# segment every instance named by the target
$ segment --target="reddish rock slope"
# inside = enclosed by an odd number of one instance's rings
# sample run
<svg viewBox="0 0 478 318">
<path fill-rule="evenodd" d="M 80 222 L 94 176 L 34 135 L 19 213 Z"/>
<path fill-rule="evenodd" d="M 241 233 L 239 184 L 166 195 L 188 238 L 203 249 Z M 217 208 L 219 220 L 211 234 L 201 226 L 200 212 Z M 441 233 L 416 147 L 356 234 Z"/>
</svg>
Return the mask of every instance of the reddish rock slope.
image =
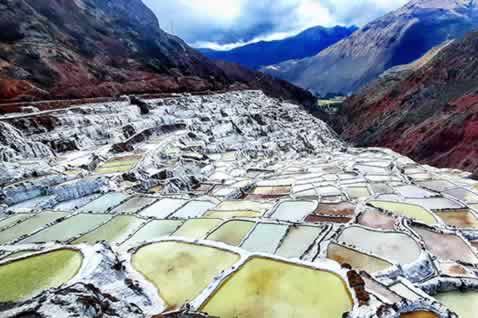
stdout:
<svg viewBox="0 0 478 318">
<path fill-rule="evenodd" d="M 464 40 L 453 42 L 442 49 L 427 61 L 406 67 L 398 71 L 389 73 L 346 101 L 345 105 L 338 117 L 335 126 L 344 138 L 362 146 L 386 146 L 422 162 L 444 167 L 455 167 L 478 173 L 478 33 L 471 33 Z"/>
<path fill-rule="evenodd" d="M 79 98 L 103 96 L 113 96 L 128 93 L 147 93 L 215 90 L 234 88 L 259 88 L 272 95 L 293 99 L 300 102 L 313 103 L 314 99 L 312 95 L 287 83 L 246 71 L 247 76 L 237 76 L 236 66 L 217 65 L 189 47 L 181 40 L 162 31 L 154 14 L 139 0 L 5 0 L 0 2 L 0 76 L 0 101 L 11 101 L 53 98 Z"/>
</svg>

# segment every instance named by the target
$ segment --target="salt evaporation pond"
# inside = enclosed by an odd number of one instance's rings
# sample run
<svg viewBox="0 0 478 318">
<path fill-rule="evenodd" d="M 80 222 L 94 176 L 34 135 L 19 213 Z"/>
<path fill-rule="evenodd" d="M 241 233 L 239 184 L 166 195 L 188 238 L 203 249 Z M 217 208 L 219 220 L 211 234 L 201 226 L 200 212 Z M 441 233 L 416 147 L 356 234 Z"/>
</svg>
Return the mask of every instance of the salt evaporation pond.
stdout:
<svg viewBox="0 0 478 318">
<path fill-rule="evenodd" d="M 127 239 L 131 235 L 138 230 L 145 221 L 145 220 L 137 218 L 133 216 L 115 216 L 112 220 L 89 233 L 81 237 L 73 242 L 73 244 L 84 243 L 88 243 L 93 244 L 100 241 L 106 241 L 110 243 L 120 243 Z"/>
<path fill-rule="evenodd" d="M 239 246 L 248 233 L 254 228 L 256 222 L 246 221 L 241 221 L 232 221 L 226 222 L 208 236 L 207 239 L 209 240 L 221 242 L 228 244 L 232 246 Z"/>
<path fill-rule="evenodd" d="M 287 231 L 288 227 L 285 225 L 274 224 L 260 223 L 254 229 L 247 238 L 241 245 L 242 248 L 252 252 L 274 253 Z"/>
<path fill-rule="evenodd" d="M 72 279 L 79 272 L 83 258 L 81 252 L 74 250 L 62 249 L 13 261 L 0 266 L 0 277 L 1 285 L 0 302 L 15 302 L 28 299 L 36 295 L 49 288 L 56 288 Z"/>
<path fill-rule="evenodd" d="M 377 231 L 356 226 L 345 229 L 340 235 L 338 240 L 352 246 L 356 246 L 363 250 L 383 258 L 391 260 L 397 264 L 406 265 L 417 261 L 421 254 L 421 249 L 417 242 L 410 236 L 399 232 L 393 232 Z"/>
<path fill-rule="evenodd" d="M 251 317 L 272 318 L 311 317 L 316 316 L 319 312 L 321 317 L 339 318 L 352 309 L 353 303 L 350 293 L 343 279 L 336 274 L 325 270 L 320 270 L 269 259 L 253 257 L 229 278 L 222 285 L 206 302 L 202 310 L 213 316 L 224 318 L 247 318 Z"/>
<path fill-rule="evenodd" d="M 425 224 L 430 225 L 437 224 L 438 222 L 437 218 L 433 214 L 422 207 L 416 205 L 403 203 L 384 201 L 370 201 L 369 203 L 375 207 L 380 208 L 398 215 L 404 216 L 410 218 L 415 219 Z"/>
<path fill-rule="evenodd" d="M 98 214 L 94 215 L 86 214 L 78 214 L 67 219 L 59 223 L 49 227 L 21 241 L 21 243 L 36 243 L 54 241 L 66 242 L 81 234 L 84 234 L 94 229 L 110 220 L 114 216 L 110 215 Z"/>
<path fill-rule="evenodd" d="M 147 101 L 151 112 L 144 114 L 130 102 L 78 105 L 73 110 L 47 112 L 58 125 L 45 130 L 34 114 L 16 115 L 17 119 L 1 118 L 22 133 L 18 141 L 24 144 L 41 140 L 48 147 L 74 144 L 82 149 L 65 152 L 55 148 L 56 157 L 0 163 L 0 170 L 16 178 L 0 191 L 0 280 L 9 284 L 5 294 L 0 283 L 0 317 L 22 317 L 34 308 L 47 318 L 91 316 L 106 308 L 110 317 L 170 316 L 168 311 L 180 308 L 209 312 L 214 317 L 314 317 L 341 318 L 347 311 L 352 318 L 428 318 L 451 317 L 445 307 L 422 298 L 423 285 L 437 291 L 445 278 L 463 286 L 477 280 L 476 266 L 464 263 L 477 262 L 478 233 L 476 229 L 478 183 L 463 172 L 423 166 L 388 149 L 347 147 L 325 124 L 296 105 L 270 98 L 259 92 L 243 91 L 216 95 L 178 96 Z M 121 154 L 118 145 L 128 141 L 128 151 Z M 26 303 L 3 304 L 8 298 Z M 80 254 L 71 254 L 74 248 L 82 249 Z"/>
<path fill-rule="evenodd" d="M 167 303 L 169 308 L 176 308 L 198 296 L 202 290 L 206 288 L 213 280 L 213 278 L 231 266 L 239 260 L 239 255 L 215 248 L 202 246 L 197 246 L 190 244 L 178 242 L 162 242 L 154 244 L 148 245 L 141 248 L 133 255 L 132 262 L 133 266 L 137 270 L 156 287 L 161 298 Z"/>
<path fill-rule="evenodd" d="M 42 228 L 48 224 L 56 221 L 67 216 L 67 213 L 53 212 L 43 212 L 24 221 L 18 225 L 12 228 L 7 229 L 3 231 L 0 231 L 0 244 L 2 244 L 16 240 L 25 235 L 30 234 Z"/>
<path fill-rule="evenodd" d="M 463 292 L 456 291 L 454 292 L 448 292 L 436 295 L 435 298 L 447 306 L 458 314 L 460 318 L 476 318 L 478 311 L 478 292 L 472 291 L 463 293 Z"/>
<path fill-rule="evenodd" d="M 133 246 L 137 245 L 142 242 L 153 241 L 158 239 L 164 236 L 168 236 L 175 232 L 184 222 L 181 220 L 153 220 L 145 225 L 140 229 L 129 239 L 122 244 L 129 246 Z"/>
</svg>

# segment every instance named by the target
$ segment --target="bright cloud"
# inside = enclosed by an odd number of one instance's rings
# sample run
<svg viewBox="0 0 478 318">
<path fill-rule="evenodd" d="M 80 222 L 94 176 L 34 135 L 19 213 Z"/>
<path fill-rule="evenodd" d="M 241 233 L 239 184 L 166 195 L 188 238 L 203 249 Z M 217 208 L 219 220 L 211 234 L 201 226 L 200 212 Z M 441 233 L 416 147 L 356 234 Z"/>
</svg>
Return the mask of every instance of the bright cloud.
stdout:
<svg viewBox="0 0 478 318">
<path fill-rule="evenodd" d="M 408 0 L 168 0 L 143 0 L 157 15 L 162 28 L 181 37 L 189 43 L 196 46 L 220 48 L 230 48 L 261 40 L 279 39 L 299 32 L 307 28 L 318 25 L 326 26 L 341 25 L 363 25 L 380 16 L 405 4 Z"/>
</svg>

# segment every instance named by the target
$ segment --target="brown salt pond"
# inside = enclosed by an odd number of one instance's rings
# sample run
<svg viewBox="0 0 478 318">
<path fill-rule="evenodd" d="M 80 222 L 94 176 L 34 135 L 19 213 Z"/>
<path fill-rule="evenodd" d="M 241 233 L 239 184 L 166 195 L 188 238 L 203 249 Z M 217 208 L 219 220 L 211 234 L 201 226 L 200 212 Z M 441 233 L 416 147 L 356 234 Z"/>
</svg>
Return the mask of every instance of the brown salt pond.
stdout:
<svg viewBox="0 0 478 318">
<path fill-rule="evenodd" d="M 418 233 L 422 238 L 428 250 L 433 254 L 442 260 L 447 261 L 447 260 L 460 261 L 467 263 L 474 264 L 478 264 L 478 258 L 474 252 L 466 243 L 463 239 L 458 236 L 450 234 L 443 234 L 426 229 L 422 227 L 413 227 L 414 231 Z"/>
<path fill-rule="evenodd" d="M 338 216 L 342 217 L 346 216 L 349 217 L 353 217 L 354 215 L 356 206 L 353 204 L 349 202 L 340 202 L 342 203 L 330 204 L 324 203 L 320 203 L 319 206 L 315 212 L 315 214 L 325 216 Z"/>
<path fill-rule="evenodd" d="M 389 262 L 380 258 L 365 254 L 351 248 L 345 247 L 338 244 L 332 243 L 328 246 L 327 253 L 327 258 L 334 260 L 342 265 L 345 264 L 351 265 L 353 269 L 359 270 L 363 270 L 369 273 L 373 273 L 383 271 L 389 269 L 394 265 Z"/>
<path fill-rule="evenodd" d="M 473 241 L 472 240 L 471 245 L 477 249 L 478 249 L 478 241 Z"/>
<path fill-rule="evenodd" d="M 476 277 L 474 270 L 472 268 L 468 268 L 460 264 L 452 262 L 440 262 L 439 265 L 440 272 L 444 275 L 455 277 L 470 278 L 475 279 Z"/>
<path fill-rule="evenodd" d="M 369 209 L 361 214 L 358 218 L 358 223 L 365 226 L 372 228 L 378 229 L 391 230 L 395 229 L 395 225 L 396 221 L 394 217 L 391 216 L 376 210 Z"/>
<path fill-rule="evenodd" d="M 305 222 L 312 223 L 333 223 L 344 224 L 348 223 L 353 219 L 350 217 L 340 217 L 326 216 L 314 215 L 310 215 L 306 217 Z"/>
<path fill-rule="evenodd" d="M 464 209 L 465 210 L 458 210 L 438 212 L 437 215 L 448 225 L 463 229 L 478 229 L 478 220 L 476 216 L 468 210 Z"/>
</svg>

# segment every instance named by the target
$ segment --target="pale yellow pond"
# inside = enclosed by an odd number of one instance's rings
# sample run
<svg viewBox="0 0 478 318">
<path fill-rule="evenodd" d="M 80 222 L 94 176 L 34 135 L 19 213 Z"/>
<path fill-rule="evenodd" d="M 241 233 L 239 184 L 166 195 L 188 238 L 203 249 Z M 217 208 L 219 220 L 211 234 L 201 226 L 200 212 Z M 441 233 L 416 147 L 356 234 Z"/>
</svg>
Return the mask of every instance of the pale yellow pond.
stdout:
<svg viewBox="0 0 478 318">
<path fill-rule="evenodd" d="M 239 255 L 226 251 L 210 247 L 196 245 L 178 242 L 162 242 L 145 246 L 141 248 L 133 255 L 132 262 L 134 268 L 142 274 L 157 288 L 159 294 L 167 304 L 169 308 L 178 308 L 197 297 L 213 280 L 217 275 L 230 267 L 240 259 Z"/>
<path fill-rule="evenodd" d="M 440 294 L 434 297 L 439 301 L 448 307 L 453 311 L 457 313 L 460 318 L 476 318 L 478 311 L 478 292 L 468 292 L 464 293 L 456 291 L 457 292 L 449 292 Z"/>
<path fill-rule="evenodd" d="M 380 208 L 384 210 L 389 211 L 395 214 L 406 217 L 415 219 L 428 225 L 433 225 L 438 223 L 437 218 L 431 213 L 425 209 L 417 205 L 408 204 L 396 202 L 380 201 L 370 201 L 369 203 L 375 207 Z"/>
<path fill-rule="evenodd" d="M 226 219 L 243 217 L 252 218 L 258 218 L 262 216 L 262 213 L 257 212 L 248 210 L 244 210 L 224 211 L 211 210 L 206 213 L 204 217 L 209 218 L 219 218 Z"/>
<path fill-rule="evenodd" d="M 246 221 L 230 221 L 223 224 L 216 230 L 207 237 L 208 240 L 218 241 L 234 246 L 239 246 L 242 241 L 245 237 L 255 225 L 255 222 Z"/>
<path fill-rule="evenodd" d="M 251 259 L 236 273 L 226 281 L 206 303 L 202 306 L 201 311 L 207 312 L 213 316 L 224 318 L 248 318 L 252 317 L 273 318 L 307 317 L 328 318 L 342 318 L 344 313 L 352 309 L 353 303 L 350 293 L 342 278 L 333 273 L 284 262 L 257 257 Z"/>
</svg>

